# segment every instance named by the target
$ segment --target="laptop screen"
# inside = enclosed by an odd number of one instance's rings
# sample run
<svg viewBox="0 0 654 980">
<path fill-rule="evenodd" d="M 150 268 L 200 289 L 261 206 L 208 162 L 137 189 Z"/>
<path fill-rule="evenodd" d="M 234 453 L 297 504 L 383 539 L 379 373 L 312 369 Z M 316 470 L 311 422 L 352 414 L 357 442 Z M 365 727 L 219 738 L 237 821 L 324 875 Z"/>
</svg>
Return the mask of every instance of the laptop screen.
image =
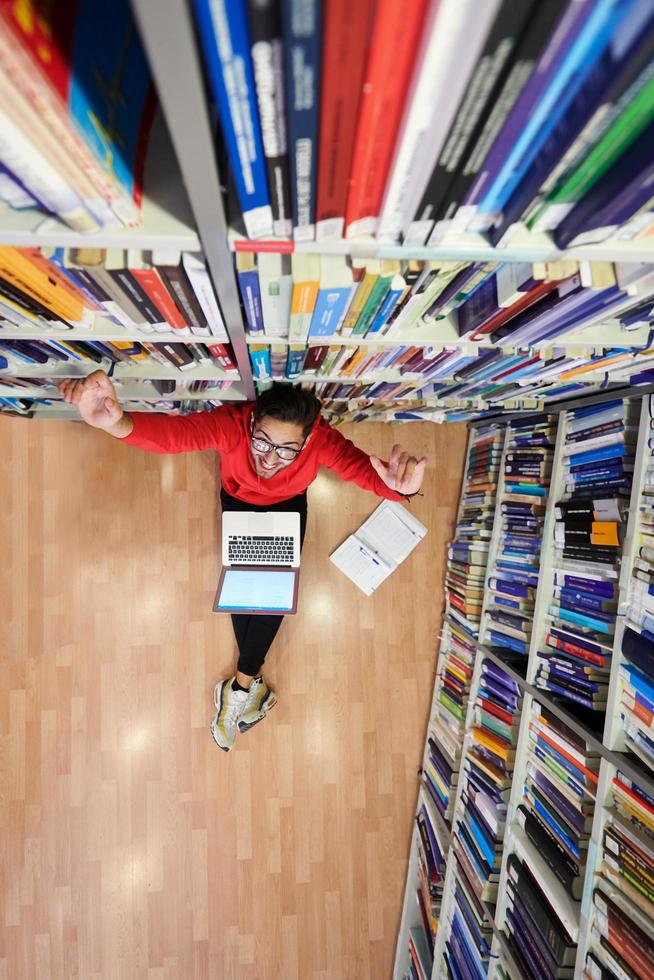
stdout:
<svg viewBox="0 0 654 980">
<path fill-rule="evenodd" d="M 224 570 L 221 587 L 214 606 L 215 611 L 259 610 L 280 613 L 287 613 L 293 611 L 296 585 L 296 571 L 281 569 L 248 569 L 228 568 Z"/>
</svg>

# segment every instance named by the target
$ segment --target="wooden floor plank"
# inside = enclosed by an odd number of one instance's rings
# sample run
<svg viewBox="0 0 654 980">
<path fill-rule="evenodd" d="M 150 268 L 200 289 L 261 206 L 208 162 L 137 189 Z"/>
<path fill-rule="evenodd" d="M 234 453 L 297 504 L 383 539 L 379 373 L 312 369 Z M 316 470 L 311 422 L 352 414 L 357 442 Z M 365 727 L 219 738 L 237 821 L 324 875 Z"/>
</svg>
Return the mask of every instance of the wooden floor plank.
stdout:
<svg viewBox="0 0 654 980">
<path fill-rule="evenodd" d="M 284 623 L 264 671 L 280 702 L 265 722 L 238 740 L 230 755 L 217 750 L 209 735 L 213 685 L 234 671 L 235 645 L 229 619 L 211 613 L 219 560 L 218 471 L 213 452 L 168 457 L 144 453 L 79 424 L 4 419 L 0 419 L 0 470 L 5 499 L 0 518 L 0 800 L 3 833 L 0 842 L 0 978 L 146 978 L 154 980 L 379 980 L 390 976 L 432 680 L 445 554 L 458 499 L 465 442 L 463 426 L 348 426 L 342 431 L 369 451 L 386 457 L 395 438 L 416 454 L 430 457 L 424 494 L 409 505 L 430 533 L 404 565 L 368 600 L 329 563 L 328 554 L 374 510 L 376 498 L 323 472 L 310 490 L 309 524 L 302 562 L 300 614 Z"/>
</svg>

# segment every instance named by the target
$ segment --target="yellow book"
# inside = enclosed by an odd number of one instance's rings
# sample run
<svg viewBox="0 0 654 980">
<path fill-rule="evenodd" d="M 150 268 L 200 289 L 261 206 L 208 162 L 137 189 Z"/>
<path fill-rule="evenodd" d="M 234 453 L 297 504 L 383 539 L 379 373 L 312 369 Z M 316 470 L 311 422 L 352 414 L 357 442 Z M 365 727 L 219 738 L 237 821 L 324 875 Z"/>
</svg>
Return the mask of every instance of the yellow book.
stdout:
<svg viewBox="0 0 654 980">
<path fill-rule="evenodd" d="M 63 287 L 61 274 L 56 270 L 48 271 L 49 264 L 36 250 L 20 249 L 9 247 L 0 247 L 0 276 L 35 301 L 44 306 L 60 319 L 82 325 L 90 325 L 92 315 L 85 308 L 83 301 L 72 292 L 74 287 Z M 33 251 L 38 255 L 38 261 L 33 261 Z"/>
<path fill-rule="evenodd" d="M 357 366 L 370 354 L 370 349 L 363 347 L 359 347 L 354 355 L 348 360 L 341 373 L 346 376 L 352 375 Z"/>
<path fill-rule="evenodd" d="M 293 253 L 291 257 L 291 267 L 293 284 L 289 328 L 289 340 L 294 341 L 306 342 L 320 287 L 320 255 L 308 253 Z"/>
<path fill-rule="evenodd" d="M 374 259 L 355 259 L 352 264 L 353 273 L 355 281 L 360 277 L 358 288 L 348 310 L 340 330 L 342 336 L 350 335 L 380 275 L 381 267 L 380 260 Z"/>
<path fill-rule="evenodd" d="M 128 353 L 128 357 L 135 362 L 142 362 L 150 360 L 150 356 L 148 351 L 145 349 L 136 353 Z M 134 345 L 133 342 L 127 341 L 112 341 L 111 343 L 113 347 L 129 352 Z"/>
</svg>

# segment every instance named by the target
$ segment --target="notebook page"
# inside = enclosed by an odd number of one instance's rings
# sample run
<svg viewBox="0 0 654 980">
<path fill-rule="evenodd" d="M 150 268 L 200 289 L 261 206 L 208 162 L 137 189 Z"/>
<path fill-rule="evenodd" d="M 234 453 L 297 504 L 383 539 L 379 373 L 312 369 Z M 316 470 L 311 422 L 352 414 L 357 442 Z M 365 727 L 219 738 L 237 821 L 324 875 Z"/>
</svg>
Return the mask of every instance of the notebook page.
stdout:
<svg viewBox="0 0 654 980">
<path fill-rule="evenodd" d="M 355 536 L 351 535 L 330 557 L 331 561 L 367 595 L 371 595 L 375 588 L 391 574 L 392 568 L 360 542 Z"/>
<path fill-rule="evenodd" d="M 384 502 L 373 513 L 357 532 L 358 539 L 395 566 L 404 561 L 425 534 L 427 529 L 408 514 L 411 524 L 401 518 L 403 511 L 400 505 Z M 398 515 L 395 505 L 401 511 Z"/>
</svg>

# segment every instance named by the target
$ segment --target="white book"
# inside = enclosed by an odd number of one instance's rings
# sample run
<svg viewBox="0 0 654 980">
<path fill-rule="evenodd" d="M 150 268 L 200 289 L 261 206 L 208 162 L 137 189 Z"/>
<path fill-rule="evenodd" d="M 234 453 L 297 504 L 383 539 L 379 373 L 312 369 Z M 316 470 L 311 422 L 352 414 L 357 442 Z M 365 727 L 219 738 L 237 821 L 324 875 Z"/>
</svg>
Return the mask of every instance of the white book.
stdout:
<svg viewBox="0 0 654 980">
<path fill-rule="evenodd" d="M 384 500 L 363 525 L 332 553 L 330 560 L 368 596 L 403 562 L 427 533 L 427 529 L 399 503 Z"/>
<path fill-rule="evenodd" d="M 223 318 L 209 274 L 201 253 L 183 252 L 182 257 L 183 266 L 198 302 L 206 319 L 210 334 L 213 340 L 223 343 L 228 343 L 229 339 Z"/>
<path fill-rule="evenodd" d="M 487 0 L 483 5 L 473 0 L 441 0 L 430 5 L 430 21 L 417 62 L 418 67 L 411 85 L 405 116 L 397 143 L 397 151 L 389 174 L 378 237 L 397 237 L 398 230 L 404 233 L 404 243 L 414 245 L 423 244 L 431 231 L 432 221 L 412 220 L 436 163 L 465 90 L 499 6 L 499 0 Z"/>
<path fill-rule="evenodd" d="M 270 337 L 287 338 L 288 334 L 293 286 L 290 256 L 271 252 L 263 252 L 258 255 L 258 271 L 263 322 L 265 335 Z"/>
<path fill-rule="evenodd" d="M 634 444 L 638 428 L 636 425 L 628 425 L 621 431 L 608 434 L 584 441 L 566 444 L 563 448 L 563 455 L 571 457 L 604 447 L 623 444 L 627 447 Z M 571 464 L 574 465 L 574 460 L 571 460 Z"/>
<path fill-rule="evenodd" d="M 97 222 L 87 210 L 79 197 L 54 167 L 23 134 L 7 115 L 0 110 L 0 158 L 9 170 L 19 178 L 31 194 L 42 204 L 77 231 L 92 231 L 98 228 Z"/>
</svg>

